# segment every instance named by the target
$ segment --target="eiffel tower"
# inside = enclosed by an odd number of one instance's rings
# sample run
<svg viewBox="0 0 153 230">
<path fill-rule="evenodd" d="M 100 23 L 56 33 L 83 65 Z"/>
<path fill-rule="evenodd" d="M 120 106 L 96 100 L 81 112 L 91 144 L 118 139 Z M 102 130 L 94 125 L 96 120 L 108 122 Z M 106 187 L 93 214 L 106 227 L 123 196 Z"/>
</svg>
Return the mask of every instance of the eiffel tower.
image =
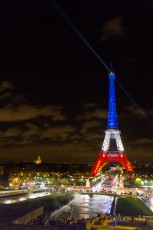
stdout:
<svg viewBox="0 0 153 230">
<path fill-rule="evenodd" d="M 116 162 L 124 166 L 127 171 L 132 173 L 134 171 L 131 163 L 128 159 L 127 155 L 124 151 L 124 149 L 122 141 L 120 136 L 121 132 L 118 129 L 118 122 L 116 108 L 115 88 L 115 84 L 114 82 L 115 78 L 115 74 L 111 71 L 109 74 L 109 103 L 108 112 L 107 129 L 105 132 L 105 136 L 102 147 L 97 159 L 93 165 L 91 172 L 92 175 L 95 176 L 97 175 L 101 167 L 102 167 L 111 162 Z"/>
</svg>

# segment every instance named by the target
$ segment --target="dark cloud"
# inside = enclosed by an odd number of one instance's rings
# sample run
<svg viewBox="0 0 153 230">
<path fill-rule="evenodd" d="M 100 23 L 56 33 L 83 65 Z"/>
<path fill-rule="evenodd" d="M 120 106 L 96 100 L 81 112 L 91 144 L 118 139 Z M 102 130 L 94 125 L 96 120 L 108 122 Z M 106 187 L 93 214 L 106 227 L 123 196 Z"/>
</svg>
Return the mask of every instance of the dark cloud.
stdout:
<svg viewBox="0 0 153 230">
<path fill-rule="evenodd" d="M 9 82 L 8 81 L 4 81 L 0 83 L 0 100 L 3 100 L 11 97 L 12 95 L 12 90 L 14 89 L 13 85 Z"/>
<path fill-rule="evenodd" d="M 37 126 L 33 124 L 29 123 L 26 123 L 25 126 L 23 133 L 22 131 L 22 136 L 21 136 L 24 140 L 27 139 L 31 138 L 33 136 L 40 136 L 41 134 L 41 129 Z"/>
<path fill-rule="evenodd" d="M 133 105 L 129 106 L 127 106 L 126 105 L 125 110 L 129 112 L 127 113 L 127 112 L 123 115 L 127 114 L 128 114 L 129 117 L 130 116 L 134 116 L 138 118 L 142 118 L 143 116 L 143 118 L 147 116 L 147 112 L 139 107 L 137 107 Z"/>
<path fill-rule="evenodd" d="M 152 144 L 153 146 L 153 139 L 145 138 L 141 138 L 143 139 L 138 139 L 134 140 L 131 144 L 138 145 L 151 145 Z"/>
<path fill-rule="evenodd" d="M 74 127 L 70 125 L 65 125 L 67 126 L 61 126 L 51 127 L 43 131 L 41 135 L 40 139 L 46 139 L 46 138 L 54 141 L 58 140 L 59 141 L 63 141 L 67 140 L 67 139 L 70 135 L 70 134 L 75 132 L 75 128 Z"/>
<path fill-rule="evenodd" d="M 103 26 L 100 31 L 101 31 L 101 34 L 100 41 L 105 41 L 109 39 L 118 38 L 122 37 L 126 35 L 126 26 L 125 28 L 123 18 L 122 16 L 118 16 L 118 17 L 113 18 L 107 21 Z"/>
<path fill-rule="evenodd" d="M 98 106 L 97 104 L 93 103 L 87 103 L 89 104 L 85 104 L 84 107 L 86 109 L 94 108 Z"/>
<path fill-rule="evenodd" d="M 0 83 L 0 92 L 8 90 L 6 91 L 11 90 L 14 88 L 11 82 L 5 81 L 4 81 Z"/>
<path fill-rule="evenodd" d="M 33 119 L 42 116 L 46 117 L 50 117 L 50 119 L 52 119 L 56 121 L 61 121 L 67 119 L 61 113 L 61 112 L 57 106 L 57 108 L 50 105 L 46 106 L 41 106 L 21 104 L 17 106 L 9 104 L 9 105 L 6 106 L 2 108 L 0 108 L 0 121 L 2 122 L 21 121 Z"/>
<path fill-rule="evenodd" d="M 92 120 L 93 121 L 88 121 L 84 123 L 82 129 L 81 128 L 81 133 L 84 134 L 88 133 L 88 131 L 97 128 L 95 127 L 100 127 L 101 126 L 101 122 L 100 121 Z"/>
<path fill-rule="evenodd" d="M 153 109 L 152 109 L 148 112 L 148 116 L 149 115 L 153 116 Z"/>
<path fill-rule="evenodd" d="M 80 115 L 79 115 L 75 118 L 78 120 L 87 120 L 96 119 L 100 119 L 107 118 L 107 114 L 108 114 L 107 110 L 104 110 L 97 108 L 91 111 L 86 111 L 84 114 Z"/>
<path fill-rule="evenodd" d="M 17 127 L 12 127 L 8 129 L 0 136 L 7 137 L 5 138 L 9 137 L 13 137 L 20 136 L 22 132 L 21 129 L 20 129 Z"/>
</svg>

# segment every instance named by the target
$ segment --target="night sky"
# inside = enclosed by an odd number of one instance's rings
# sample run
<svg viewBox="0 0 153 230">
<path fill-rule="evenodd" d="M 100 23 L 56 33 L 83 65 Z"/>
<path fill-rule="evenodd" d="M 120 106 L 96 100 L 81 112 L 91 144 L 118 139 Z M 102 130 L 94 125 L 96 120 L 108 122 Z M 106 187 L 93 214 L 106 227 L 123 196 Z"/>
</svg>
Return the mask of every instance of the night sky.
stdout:
<svg viewBox="0 0 153 230">
<path fill-rule="evenodd" d="M 107 122 L 108 94 L 109 81 L 108 76 L 109 72 L 95 55 L 87 46 L 70 25 L 74 24 L 78 30 L 90 44 L 106 64 L 110 67 L 112 63 L 116 78 L 123 88 L 116 83 L 116 89 L 117 109 L 122 141 L 130 160 L 153 162 L 153 41 L 153 0 L 123 0 L 106 0 L 59 0 L 55 1 L 43 0 L 7 0 L 1 2 L 0 11 L 0 86 L 0 161 L 17 160 L 23 160 L 34 161 L 39 154 L 44 162 L 66 162 L 91 163 L 95 161 L 102 145 Z M 62 14 L 67 15 L 66 21 Z M 127 90 L 128 96 L 123 89 Z"/>
</svg>

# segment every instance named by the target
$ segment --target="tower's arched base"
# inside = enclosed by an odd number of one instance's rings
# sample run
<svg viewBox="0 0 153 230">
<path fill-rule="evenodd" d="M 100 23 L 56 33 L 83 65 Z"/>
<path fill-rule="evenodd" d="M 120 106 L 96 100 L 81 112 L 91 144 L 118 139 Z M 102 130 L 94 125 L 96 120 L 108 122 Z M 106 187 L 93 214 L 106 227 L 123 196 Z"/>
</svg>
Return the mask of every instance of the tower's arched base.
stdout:
<svg viewBox="0 0 153 230">
<path fill-rule="evenodd" d="M 134 171 L 132 165 L 128 159 L 126 154 L 124 153 L 112 153 L 108 152 L 110 153 L 100 153 L 99 152 L 98 157 L 91 170 L 91 172 L 92 176 L 96 176 L 98 173 L 101 167 L 102 167 L 107 164 L 111 162 L 116 162 L 120 164 L 126 168 L 127 172 L 131 172 L 132 173 Z"/>
</svg>

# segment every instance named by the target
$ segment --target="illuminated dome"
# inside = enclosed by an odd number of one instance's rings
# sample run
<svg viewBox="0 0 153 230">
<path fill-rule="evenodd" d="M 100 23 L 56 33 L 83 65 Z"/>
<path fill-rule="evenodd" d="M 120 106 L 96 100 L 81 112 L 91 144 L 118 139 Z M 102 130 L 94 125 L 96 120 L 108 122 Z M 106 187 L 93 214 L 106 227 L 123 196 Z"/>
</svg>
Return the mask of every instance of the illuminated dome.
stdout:
<svg viewBox="0 0 153 230">
<path fill-rule="evenodd" d="M 41 159 L 39 155 L 38 158 L 33 162 L 36 164 L 41 164 Z"/>
</svg>

